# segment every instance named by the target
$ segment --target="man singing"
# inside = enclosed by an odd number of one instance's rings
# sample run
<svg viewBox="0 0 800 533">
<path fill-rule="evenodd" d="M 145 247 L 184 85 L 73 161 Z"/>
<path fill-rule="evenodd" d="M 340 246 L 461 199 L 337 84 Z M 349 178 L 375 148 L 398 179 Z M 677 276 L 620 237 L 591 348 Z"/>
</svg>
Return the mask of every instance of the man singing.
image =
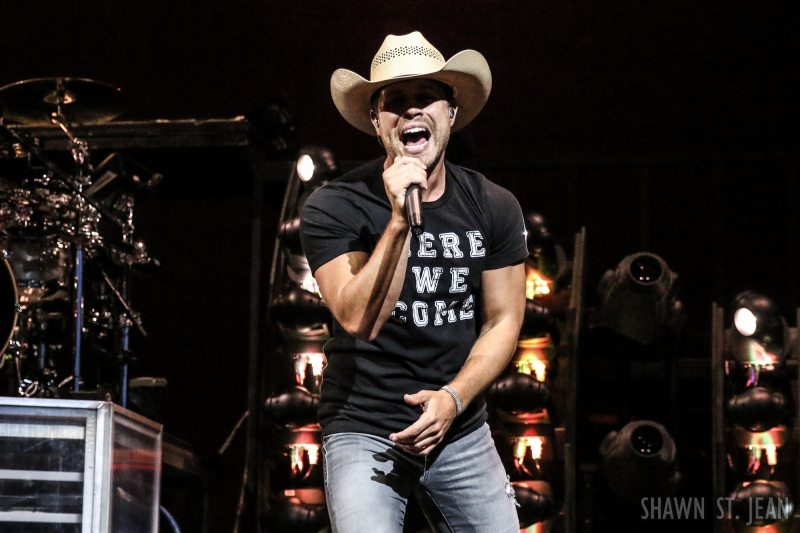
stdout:
<svg viewBox="0 0 800 533">
<path fill-rule="evenodd" d="M 491 438 L 484 402 L 479 395 L 507 365 L 515 348 L 523 316 L 525 297 L 525 276 L 522 262 L 527 253 L 522 212 L 514 196 L 476 172 L 450 164 L 444 157 L 450 133 L 467 125 L 484 107 L 491 88 L 491 74 L 484 56 L 473 50 L 462 51 L 447 61 L 418 31 L 404 36 L 388 36 L 372 61 L 370 81 L 344 68 L 334 72 L 330 83 L 335 106 L 351 125 L 378 138 L 387 155 L 364 165 L 316 191 L 305 204 L 301 228 L 303 246 L 323 297 L 335 317 L 333 338 L 325 347 L 328 365 L 324 372 L 319 417 L 323 432 L 324 471 L 327 502 L 334 533 L 401 533 L 408 497 L 414 492 L 432 526 L 439 532 L 516 533 L 519 529 L 513 492 Z M 412 184 L 421 188 L 422 225 L 411 228 L 406 206 L 407 192 Z"/>
</svg>

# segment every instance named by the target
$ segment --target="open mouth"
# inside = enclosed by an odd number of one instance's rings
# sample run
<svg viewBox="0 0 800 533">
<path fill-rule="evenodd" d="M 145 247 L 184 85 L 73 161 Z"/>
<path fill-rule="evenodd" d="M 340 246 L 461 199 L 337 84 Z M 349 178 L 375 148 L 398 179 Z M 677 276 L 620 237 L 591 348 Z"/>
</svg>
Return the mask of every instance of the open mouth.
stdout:
<svg viewBox="0 0 800 533">
<path fill-rule="evenodd" d="M 407 152 L 412 153 L 412 154 L 422 152 L 430 139 L 430 132 L 426 126 L 415 125 L 407 128 L 401 135 L 401 140 Z"/>
</svg>

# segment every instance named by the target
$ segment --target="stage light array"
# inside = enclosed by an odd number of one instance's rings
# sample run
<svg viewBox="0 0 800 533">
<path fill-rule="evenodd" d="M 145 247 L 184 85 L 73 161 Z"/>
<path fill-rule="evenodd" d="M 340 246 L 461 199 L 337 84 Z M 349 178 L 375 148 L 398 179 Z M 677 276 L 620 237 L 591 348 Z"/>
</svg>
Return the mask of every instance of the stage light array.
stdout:
<svg viewBox="0 0 800 533">
<path fill-rule="evenodd" d="M 305 201 L 314 191 L 339 175 L 338 165 L 331 151 L 321 147 L 305 147 L 298 154 L 287 189 L 276 243 L 276 257 L 281 268 L 276 267 L 272 285 L 280 289 L 271 298 L 269 310 L 275 338 L 275 358 L 283 360 L 275 365 L 282 373 L 274 377 L 274 386 L 279 392 L 264 400 L 264 414 L 270 429 L 269 453 L 273 467 L 269 484 L 270 494 L 268 510 L 262 518 L 268 530 L 290 533 L 315 533 L 325 528 L 329 521 L 325 501 L 321 468 L 321 429 L 316 422 L 322 376 L 326 361 L 322 348 L 331 336 L 332 316 L 320 293 L 302 248 L 299 232 L 300 218 Z"/>
<path fill-rule="evenodd" d="M 525 262 L 526 278 L 526 308 L 516 350 L 508 369 L 487 389 L 487 401 L 493 413 L 492 426 L 501 456 L 516 493 L 520 523 L 526 531 L 550 532 L 564 495 L 553 488 L 563 474 L 563 462 L 555 451 L 555 426 L 560 422 L 552 418 L 553 402 L 551 388 L 555 375 L 553 363 L 557 357 L 561 334 L 565 297 L 569 289 L 556 281 L 566 268 L 566 257 L 552 237 L 541 214 L 529 213 L 525 216 L 526 236 L 529 255 Z"/>
<path fill-rule="evenodd" d="M 724 486 L 718 487 L 730 503 L 726 516 L 735 529 L 751 528 L 760 531 L 786 531 L 794 509 L 794 498 L 789 482 L 796 488 L 797 457 L 796 446 L 790 446 L 796 415 L 791 383 L 797 377 L 788 364 L 792 358 L 792 334 L 776 303 L 770 298 L 752 291 L 745 291 L 735 297 L 729 309 L 732 320 L 731 328 L 724 333 L 722 349 L 723 367 L 714 370 L 723 374 L 725 395 L 722 412 L 715 414 L 723 420 L 727 463 Z"/>
</svg>

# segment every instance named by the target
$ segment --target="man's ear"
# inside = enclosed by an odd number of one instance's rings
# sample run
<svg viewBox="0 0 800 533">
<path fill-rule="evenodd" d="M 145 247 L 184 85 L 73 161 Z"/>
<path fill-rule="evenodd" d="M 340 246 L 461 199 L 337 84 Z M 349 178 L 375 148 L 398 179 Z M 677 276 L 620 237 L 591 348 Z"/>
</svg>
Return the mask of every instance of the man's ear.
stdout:
<svg viewBox="0 0 800 533">
<path fill-rule="evenodd" d="M 370 110 L 370 120 L 372 124 L 375 129 L 378 136 L 380 136 L 380 131 L 379 120 L 378 116 L 375 112 L 374 110 Z"/>
<path fill-rule="evenodd" d="M 448 109 L 450 119 L 450 123 L 451 127 L 452 127 L 455 121 L 456 115 L 457 117 L 458 107 L 455 105 L 451 104 Z"/>
</svg>

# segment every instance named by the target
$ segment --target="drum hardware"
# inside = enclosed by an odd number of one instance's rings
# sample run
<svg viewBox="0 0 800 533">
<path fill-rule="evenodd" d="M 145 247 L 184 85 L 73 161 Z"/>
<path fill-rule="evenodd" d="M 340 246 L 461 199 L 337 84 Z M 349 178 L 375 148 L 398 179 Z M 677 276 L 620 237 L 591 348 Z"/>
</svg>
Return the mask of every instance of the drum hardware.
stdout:
<svg viewBox="0 0 800 533">
<path fill-rule="evenodd" d="M 119 268 L 130 268 L 132 273 L 147 275 L 157 271 L 161 265 L 159 260 L 150 255 L 144 242 L 140 241 L 134 241 L 130 244 L 122 243 L 111 244 L 104 249 L 113 266 Z"/>
<path fill-rule="evenodd" d="M 0 158 L 22 158 L 28 155 L 23 146 L 14 141 L 13 137 L 7 135 L 0 132 Z M 1 116 L 0 121 L 2 121 Z"/>
<path fill-rule="evenodd" d="M 68 232 L 73 240 L 74 259 L 73 268 L 73 315 L 74 319 L 73 342 L 73 391 L 79 392 L 83 384 L 81 374 L 83 341 L 82 336 L 84 317 L 84 256 L 86 246 L 99 246 L 102 242 L 97 227 L 101 213 L 118 224 L 121 223 L 114 214 L 106 211 L 102 206 L 84 194 L 83 188 L 91 182 L 88 173 L 91 169 L 88 159 L 88 149 L 80 138 L 70 135 L 73 145 L 73 157 L 77 165 L 77 176 L 70 176 L 44 155 L 37 145 L 18 133 L 2 126 L 7 131 L 13 136 L 32 154 L 43 163 L 51 177 L 71 190 L 75 199 L 76 227 Z M 69 129 L 60 112 L 50 118 L 52 122 L 59 125 L 62 130 L 68 131 Z M 4 89 L 0 89 L 0 101 L 2 101 Z"/>
<path fill-rule="evenodd" d="M 75 204 L 79 207 L 84 203 L 92 206 L 103 216 L 121 226 L 123 222 L 114 213 L 110 212 L 83 192 L 83 186 L 87 184 L 90 178 L 83 173 L 87 170 L 78 168 L 78 176 L 71 176 L 65 172 L 50 159 L 46 156 L 35 141 L 3 124 L 0 124 L 0 132 L 4 131 L 12 136 L 34 157 L 43 165 L 48 182 L 54 182 L 66 187 L 75 200 Z M 2 97 L 2 89 L 0 89 L 0 97 Z M 84 160 L 84 165 L 89 165 Z"/>
<path fill-rule="evenodd" d="M 153 172 L 142 165 L 116 152 L 111 154 L 92 171 L 92 185 L 85 191 L 87 197 L 92 199 L 97 206 L 102 206 L 103 214 L 111 220 L 116 221 L 123 229 L 123 242 L 127 242 L 132 237 L 133 227 L 133 209 L 143 203 L 153 195 L 156 189 L 163 179 L 161 174 Z"/>
<path fill-rule="evenodd" d="M 7 143 L 0 140 L 0 158 L 23 158 L 27 157 L 28 153 L 21 144 L 17 143 Z"/>
<path fill-rule="evenodd" d="M 10 146 L 12 146 L 13 152 L 14 157 L 20 158 L 24 158 L 28 156 L 28 153 L 20 143 L 14 143 Z"/>
<path fill-rule="evenodd" d="M 74 249 L 75 253 L 74 267 L 73 348 L 73 391 L 78 393 L 83 385 L 82 372 L 84 315 L 85 297 L 84 288 L 85 246 L 94 244 L 92 238 L 97 235 L 93 223 L 96 219 L 91 217 L 92 213 L 88 207 L 93 203 L 88 201 L 83 191 L 89 179 L 85 172 L 91 171 L 88 148 L 84 141 L 71 133 L 62 111 L 62 106 L 75 103 L 77 97 L 63 86 L 63 81 L 59 79 L 57 89 L 43 98 L 45 102 L 57 107 L 50 117 L 52 123 L 59 126 L 72 143 L 71 151 L 77 167 L 77 175 L 72 180 L 68 175 L 64 182 L 72 185 L 76 194 L 77 214 Z"/>
<path fill-rule="evenodd" d="M 82 168 L 83 166 L 88 164 L 89 158 L 89 151 L 87 143 L 73 134 L 67 126 L 67 118 L 61 115 L 60 112 L 51 114 L 51 122 L 60 128 L 71 141 L 71 152 L 76 163 Z"/>
<path fill-rule="evenodd" d="M 143 327 L 139 313 L 136 312 L 132 309 L 127 300 L 120 291 L 104 269 L 100 268 L 101 275 L 103 276 L 104 280 L 124 310 L 127 317 L 131 322 L 138 329 L 142 336 L 147 337 L 147 333 Z M 89 258 L 94 258 L 93 255 L 89 254 Z"/>
<path fill-rule="evenodd" d="M 50 78 L 20 82 L 0 88 L 0 155 L 28 156 L 28 168 L 43 170 L 21 186 L 0 184 L 0 241 L 14 293 L 11 316 L 22 323 L 12 325 L 4 361 L 13 361 L 17 395 L 60 395 L 69 386 L 69 396 L 85 396 L 83 371 L 84 357 L 100 356 L 103 360 L 95 363 L 120 366 L 118 379 L 96 384 L 98 391 L 109 385 L 118 389 L 124 407 L 127 399 L 130 328 L 135 328 L 146 337 L 140 315 L 129 306 L 131 275 L 158 268 L 159 262 L 150 256 L 143 242 L 134 240 L 134 208 L 150 197 L 163 177 L 121 154 L 112 154 L 94 169 L 90 160 L 91 150 L 84 137 L 77 134 L 74 126 L 105 122 L 121 114 L 124 104 L 119 89 L 95 81 L 69 78 Z M 35 125 L 55 125 L 69 138 L 76 169 L 68 174 L 41 152 L 38 141 L 2 124 L 3 120 Z M 72 352 L 71 375 L 59 381 L 56 362 L 70 348 Z M 48 317 L 62 318 L 59 327 L 49 327 Z M 5 325 L 3 313 L 10 314 L 0 308 L 0 329 Z M 115 228 L 120 228 L 121 236 L 109 235 Z M 0 275 L 0 307 L 2 303 L 2 279 Z"/>
<path fill-rule="evenodd" d="M 141 272 L 143 268 L 159 265 L 157 260 L 150 258 L 143 243 L 134 240 L 134 208 L 148 199 L 163 179 L 162 175 L 153 172 L 133 160 L 118 153 L 111 153 L 92 173 L 92 185 L 86 191 L 86 196 L 104 208 L 104 213 L 110 214 L 109 220 L 118 220 L 122 231 L 122 244 L 111 249 L 111 257 L 117 259 L 117 264 L 122 270 L 121 282 L 119 290 L 102 265 L 100 271 L 108 286 L 126 312 L 120 319 L 122 338 L 120 349 L 120 357 L 123 361 L 120 380 L 123 385 L 121 392 L 123 405 L 127 404 L 128 362 L 126 356 L 129 352 L 130 328 L 134 325 L 143 336 L 147 336 L 138 313 L 132 310 L 129 304 L 131 277 L 135 269 Z"/>
<path fill-rule="evenodd" d="M 56 384 L 57 374 L 53 360 L 53 355 L 63 347 L 51 343 L 48 320 L 49 316 L 41 316 L 40 310 L 28 310 L 20 312 L 18 323 L 5 355 L 6 359 L 13 362 L 17 395 L 27 397 L 33 396 L 50 397 L 58 397 Z M 56 319 L 63 319 L 59 314 Z"/>
</svg>

